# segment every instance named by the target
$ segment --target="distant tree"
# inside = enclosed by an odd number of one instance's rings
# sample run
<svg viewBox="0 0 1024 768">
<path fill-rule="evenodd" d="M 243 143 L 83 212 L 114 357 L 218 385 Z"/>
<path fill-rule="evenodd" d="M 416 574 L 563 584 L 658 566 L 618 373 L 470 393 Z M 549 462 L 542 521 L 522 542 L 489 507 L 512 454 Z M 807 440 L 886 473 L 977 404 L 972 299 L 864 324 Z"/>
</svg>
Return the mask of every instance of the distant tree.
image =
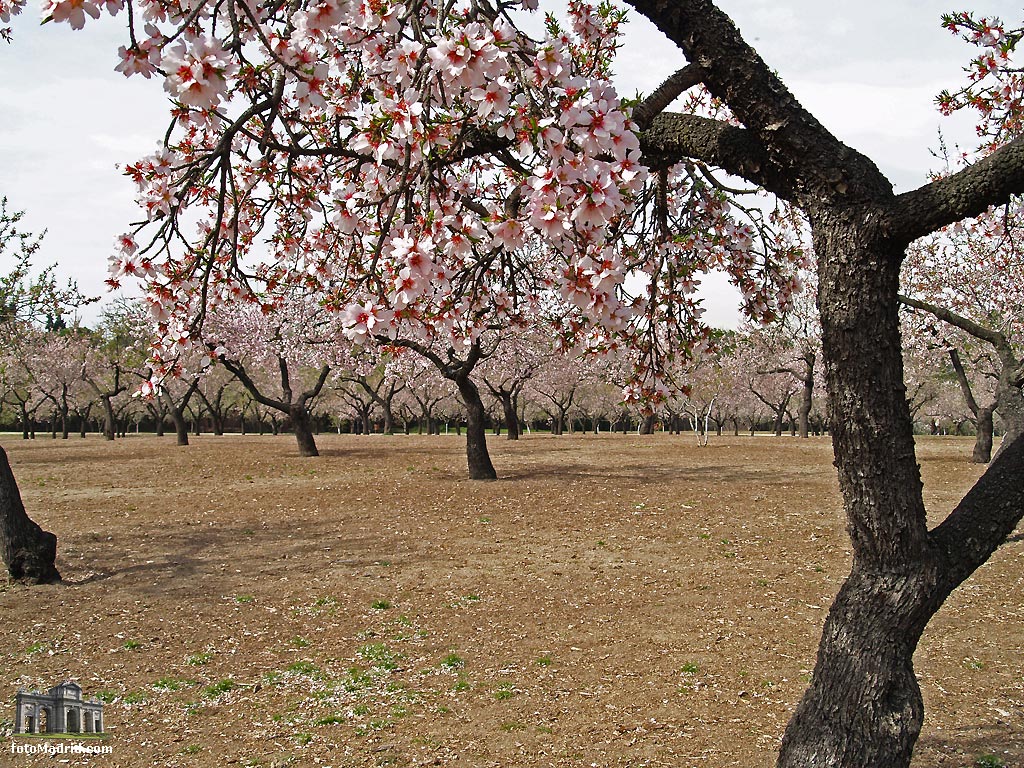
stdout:
<svg viewBox="0 0 1024 768">
<path fill-rule="evenodd" d="M 13 261 L 14 267 L 0 278 L 0 344 L 7 350 L 32 327 L 60 326 L 64 312 L 85 302 L 74 285 L 59 286 L 52 266 L 33 278 L 32 259 L 39 249 L 43 236 L 22 231 L 19 227 L 24 212 L 10 212 L 5 196 L 0 202 L 0 258 Z M 55 564 L 57 539 L 55 535 L 44 530 L 27 515 L 5 450 L 0 446 L 0 553 L 11 580 L 32 584 L 57 582 L 60 576 Z M 0 13 L 0 21 L 8 21 L 8 15 Z"/>
<path fill-rule="evenodd" d="M 978 431 L 972 459 L 978 463 L 988 463 L 991 457 L 995 413 L 1001 418 L 1005 431 L 1001 447 L 1010 445 L 1024 430 L 1024 316 L 1019 307 L 1024 288 L 1024 250 L 1019 242 L 1024 235 L 1024 199 L 1016 198 L 1003 210 L 992 210 L 913 243 L 901 276 L 906 294 L 899 297 L 904 306 L 926 316 L 909 324 L 912 344 L 942 346 L 948 354 L 947 366 L 951 368 Z"/>
</svg>

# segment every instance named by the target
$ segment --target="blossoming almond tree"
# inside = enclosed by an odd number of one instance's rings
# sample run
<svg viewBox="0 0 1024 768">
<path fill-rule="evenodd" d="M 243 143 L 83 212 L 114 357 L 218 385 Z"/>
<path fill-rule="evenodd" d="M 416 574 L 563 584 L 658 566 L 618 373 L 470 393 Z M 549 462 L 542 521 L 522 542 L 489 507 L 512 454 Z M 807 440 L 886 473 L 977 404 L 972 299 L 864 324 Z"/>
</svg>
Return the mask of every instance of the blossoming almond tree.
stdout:
<svg viewBox="0 0 1024 768">
<path fill-rule="evenodd" d="M 314 436 L 312 410 L 328 379 L 331 369 L 347 357 L 348 348 L 331 330 L 330 323 L 316 306 L 307 304 L 300 293 L 273 312 L 264 312 L 257 304 L 219 305 L 210 318 L 206 332 L 209 339 L 209 357 L 217 360 L 237 378 L 257 403 L 287 416 L 301 457 L 319 456 Z M 161 376 L 174 378 L 182 351 L 164 360 L 156 372 Z M 184 351 L 194 347 L 188 342 L 180 344 Z"/>
<path fill-rule="evenodd" d="M 481 377 L 485 387 L 501 406 L 502 418 L 507 431 L 507 440 L 518 440 L 521 434 L 519 410 L 521 397 L 527 385 L 556 353 L 556 349 L 549 335 L 541 334 L 535 326 L 522 329 L 509 328 L 501 337 L 495 354 L 486 360 L 482 366 Z"/>
<path fill-rule="evenodd" d="M 945 231 L 912 244 L 902 278 L 908 295 L 899 297 L 903 305 L 923 312 L 942 323 L 925 323 L 923 329 L 935 331 L 949 351 L 949 359 L 967 405 L 975 417 L 978 434 L 973 457 L 977 463 L 988 463 L 993 443 L 993 413 L 1000 415 L 1005 431 L 1002 445 L 1008 445 L 1024 431 L 1024 357 L 1020 351 L 1024 334 L 1024 316 L 1018 307 L 1024 282 L 1024 257 L 1017 242 L 1024 229 L 1020 198 L 1016 198 L 1007 210 L 990 210 L 979 217 L 954 225 Z M 990 400 L 977 401 L 978 386 L 972 387 L 963 359 L 978 361 L 971 367 L 995 380 L 996 385 Z"/>
<path fill-rule="evenodd" d="M 25 343 L 29 336 L 36 336 L 42 320 L 53 326 L 66 309 L 86 302 L 72 283 L 62 288 L 54 279 L 52 267 L 43 270 L 37 277 L 33 277 L 31 261 L 42 243 L 42 236 L 22 231 L 18 225 L 24 213 L 9 211 L 7 198 L 0 199 L 0 257 L 13 260 L 13 266 L 7 274 L 0 276 L 0 344 L 5 355 L 11 358 L 11 365 L 0 364 L 10 374 L 14 368 L 21 368 L 15 390 L 26 429 L 30 399 L 39 404 L 43 398 L 24 365 L 15 365 L 16 348 L 24 351 L 22 363 L 28 360 L 32 344 Z M 27 515 L 5 450 L 0 446 L 0 555 L 12 580 L 27 583 L 48 583 L 61 580 L 55 565 L 57 536 L 44 530 Z M 0 3 L 0 22 L 9 20 L 10 6 Z"/>
<path fill-rule="evenodd" d="M 986 91 L 1007 129 L 990 155 L 960 172 L 899 196 L 872 161 L 842 143 L 799 103 L 711 0 L 630 0 L 673 42 L 688 63 L 631 113 L 613 89 L 609 66 L 623 18 L 616 8 L 571 2 L 568 29 L 549 24 L 545 38 L 534 41 L 516 28 L 517 6 L 509 2 L 389 3 L 301 0 L 289 5 L 128 0 L 130 35 L 121 52 L 121 71 L 161 79 L 175 102 L 172 128 L 158 152 L 129 169 L 148 220 L 123 237 L 110 281 L 142 277 L 159 331 L 153 357 L 175 356 L 181 342 L 199 343 L 206 314 L 222 303 L 242 302 L 274 313 L 282 285 L 304 285 L 343 316 L 350 338 L 449 339 L 474 343 L 493 317 L 502 290 L 512 312 L 531 312 L 535 294 L 519 287 L 537 278 L 564 303 L 563 332 L 602 347 L 612 334 L 626 334 L 636 355 L 642 386 L 656 395 L 658 369 L 676 334 L 656 335 L 658 326 L 692 329 L 691 260 L 719 260 L 742 285 L 748 310 L 768 318 L 789 302 L 795 286 L 791 268 L 805 257 L 733 218 L 722 191 L 696 183 L 703 170 L 721 168 L 801 208 L 810 223 L 818 272 L 824 360 L 835 454 L 855 562 L 826 620 L 814 677 L 782 740 L 780 766 L 907 766 L 923 719 L 923 703 L 911 662 L 922 629 L 948 595 L 992 554 L 1024 514 L 1024 441 L 1010 443 L 969 494 L 937 528 L 928 530 L 903 379 L 896 292 L 901 261 L 910 241 L 1024 192 L 1024 139 L 1016 138 L 1017 92 Z M 45 15 L 78 26 L 101 10 L 96 0 L 45 0 Z M 1004 69 L 1017 40 L 986 23 L 976 42 L 993 51 L 989 70 Z M 675 97 L 700 84 L 724 109 L 719 113 L 667 112 Z M 622 291 L 630 266 L 647 274 L 643 295 L 630 299 Z M 126 0 L 107 0 L 106 9 L 117 12 Z"/>
</svg>

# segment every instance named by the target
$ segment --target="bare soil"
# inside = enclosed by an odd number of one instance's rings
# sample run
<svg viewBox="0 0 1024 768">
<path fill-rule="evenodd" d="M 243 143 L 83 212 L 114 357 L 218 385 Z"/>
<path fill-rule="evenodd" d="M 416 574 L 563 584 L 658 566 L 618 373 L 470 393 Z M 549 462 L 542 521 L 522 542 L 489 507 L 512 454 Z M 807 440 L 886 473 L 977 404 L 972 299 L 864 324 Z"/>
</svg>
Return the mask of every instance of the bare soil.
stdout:
<svg viewBox="0 0 1024 768">
<path fill-rule="evenodd" d="M 119 766 L 618 766 L 771 766 L 786 722 L 806 685 L 826 609 L 849 567 L 849 552 L 828 439 L 725 437 L 702 449 L 687 435 L 489 438 L 499 482 L 466 481 L 463 441 L 453 436 L 318 436 L 321 458 L 299 459 L 291 437 L 202 436 L 180 449 L 168 438 L 4 440 L 31 516 L 58 536 L 63 586 L 0 586 L 0 727 L 10 732 L 17 688 L 47 688 L 67 678 L 104 697 L 110 755 L 59 758 L 74 765 Z M 1017 535 L 950 599 L 930 626 L 915 658 L 928 710 L 914 768 L 966 768 L 988 753 L 1010 766 L 1024 766 L 1024 541 Z M 938 520 L 978 477 L 967 439 L 923 438 L 919 447 L 927 500 Z M 55 758 L 12 754 L 7 737 L 0 744 L 0 766 L 55 765 Z"/>
</svg>

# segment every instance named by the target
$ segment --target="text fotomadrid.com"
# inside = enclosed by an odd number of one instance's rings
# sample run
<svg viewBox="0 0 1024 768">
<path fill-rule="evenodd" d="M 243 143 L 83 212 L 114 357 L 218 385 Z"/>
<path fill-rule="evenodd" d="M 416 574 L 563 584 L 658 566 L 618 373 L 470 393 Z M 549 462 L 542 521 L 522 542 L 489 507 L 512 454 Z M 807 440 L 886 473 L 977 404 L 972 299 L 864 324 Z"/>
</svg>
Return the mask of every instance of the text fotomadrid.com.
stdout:
<svg viewBox="0 0 1024 768">
<path fill-rule="evenodd" d="M 18 744 L 11 742 L 10 749 L 12 754 L 32 755 L 39 754 L 53 755 L 64 754 L 89 754 L 96 755 L 113 753 L 113 747 L 108 745 L 87 745 L 79 743 L 67 744 L 63 743 L 55 744 L 48 743 L 36 744 Z"/>
</svg>

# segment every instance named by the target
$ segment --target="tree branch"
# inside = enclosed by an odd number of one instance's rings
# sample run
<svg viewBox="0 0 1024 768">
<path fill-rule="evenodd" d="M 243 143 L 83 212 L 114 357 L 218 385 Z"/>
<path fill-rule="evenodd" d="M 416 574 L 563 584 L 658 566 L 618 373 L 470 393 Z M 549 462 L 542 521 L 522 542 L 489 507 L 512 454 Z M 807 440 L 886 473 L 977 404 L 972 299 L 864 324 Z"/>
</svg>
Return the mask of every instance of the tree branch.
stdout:
<svg viewBox="0 0 1024 768">
<path fill-rule="evenodd" d="M 699 66 L 703 72 L 702 81 L 712 95 L 722 100 L 763 147 L 767 157 L 778 163 L 778 179 L 787 183 L 769 186 L 756 177 L 739 174 L 804 207 L 827 202 L 867 202 L 892 195 L 892 186 L 870 160 L 841 142 L 801 105 L 778 77 L 746 42 L 730 18 L 710 0 L 628 0 L 629 4 L 655 24 L 683 53 L 688 61 Z"/>
<path fill-rule="evenodd" d="M 688 64 L 671 75 L 651 94 L 633 109 L 632 118 L 637 124 L 641 130 L 647 130 L 653 118 L 662 113 L 679 95 L 702 82 L 704 73 L 697 64 Z"/>
<path fill-rule="evenodd" d="M 240 381 L 254 399 L 261 404 L 268 407 L 288 414 L 288 404 L 281 401 L 268 397 L 261 392 L 255 383 L 249 376 L 243 365 L 239 362 L 233 361 L 222 356 L 220 359 L 221 363 Z"/>
<path fill-rule="evenodd" d="M 930 539 L 945 561 L 942 574 L 948 594 L 980 567 L 1014 530 L 1024 515 L 1024 483 L 1019 482 L 1024 473 L 1024 435 L 1001 451 L 983 475 L 947 518 L 930 533 Z"/>
<path fill-rule="evenodd" d="M 1002 358 L 1004 350 L 1009 350 L 1009 345 L 1005 336 L 1001 333 L 982 326 L 947 309 L 916 299 L 901 294 L 896 298 L 904 305 L 925 311 L 939 319 L 964 331 L 977 339 L 988 342 L 994 346 Z"/>
<path fill-rule="evenodd" d="M 325 364 L 320 369 L 317 381 L 312 389 L 304 391 L 299 397 L 296 404 L 305 409 L 307 402 L 317 397 L 323 389 L 331 369 L 329 365 Z"/>
<path fill-rule="evenodd" d="M 990 206 L 1006 202 L 1010 195 L 1024 193 L 1024 135 L 960 172 L 937 180 L 912 191 L 897 196 L 893 207 L 891 228 L 894 234 L 908 242 L 928 234 L 944 226 L 982 213 Z"/>
<path fill-rule="evenodd" d="M 957 348 L 950 348 L 948 352 L 953 369 L 958 383 L 966 403 L 968 407 L 975 417 L 978 417 L 980 408 L 974 396 Z"/>
<path fill-rule="evenodd" d="M 765 147 L 751 131 L 719 120 L 679 113 L 662 113 L 652 119 L 650 126 L 639 135 L 644 162 L 653 168 L 664 168 L 686 159 L 696 159 L 721 168 L 729 173 L 746 179 L 783 197 L 792 197 L 793 190 L 788 171 L 773 161 Z"/>
</svg>

